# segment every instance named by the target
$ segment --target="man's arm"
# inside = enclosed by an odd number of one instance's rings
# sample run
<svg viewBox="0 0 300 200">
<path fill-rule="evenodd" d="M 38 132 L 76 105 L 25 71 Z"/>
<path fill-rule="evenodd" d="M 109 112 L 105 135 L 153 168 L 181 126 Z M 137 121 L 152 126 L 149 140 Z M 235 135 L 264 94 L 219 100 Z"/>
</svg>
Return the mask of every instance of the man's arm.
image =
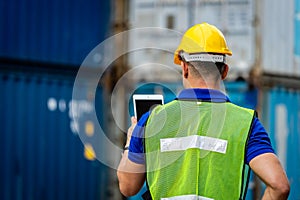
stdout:
<svg viewBox="0 0 300 200">
<path fill-rule="evenodd" d="M 119 165 L 118 169 L 117 174 L 119 181 L 119 186 L 121 193 L 125 196 L 130 196 L 134 195 L 140 190 L 144 183 L 145 179 L 145 165 L 143 164 L 138 164 L 133 162 L 128 159 L 128 150 L 125 150 Z M 127 147 L 129 146 L 132 133 L 137 123 L 136 117 L 132 117 L 131 120 L 131 126 L 128 130 L 127 135 L 127 141 L 125 146 Z"/>
<path fill-rule="evenodd" d="M 266 184 L 266 189 L 263 196 L 262 200 L 286 200 L 288 197 L 290 189 L 289 183 L 286 175 L 284 170 L 281 165 L 277 157 L 272 153 L 264 153 L 252 159 L 249 164 L 254 173 Z"/>
<path fill-rule="evenodd" d="M 118 168 L 117 174 L 119 181 L 119 186 L 121 193 L 125 196 L 131 196 L 136 194 L 140 190 L 144 183 L 145 179 L 145 166 L 141 164 L 137 164 L 133 162 L 128 159 L 128 150 L 124 152 L 124 153 Z"/>
</svg>

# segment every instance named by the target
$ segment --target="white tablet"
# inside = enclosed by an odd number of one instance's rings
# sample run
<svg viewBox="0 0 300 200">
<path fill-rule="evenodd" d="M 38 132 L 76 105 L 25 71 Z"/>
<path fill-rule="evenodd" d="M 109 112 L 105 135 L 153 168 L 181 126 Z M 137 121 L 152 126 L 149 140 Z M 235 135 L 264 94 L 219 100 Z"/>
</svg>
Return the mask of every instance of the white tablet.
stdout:
<svg viewBox="0 0 300 200">
<path fill-rule="evenodd" d="M 133 96 L 134 114 L 138 121 L 141 117 L 141 116 L 147 112 L 152 109 L 157 105 L 161 105 L 164 104 L 163 95 L 157 94 L 134 94 Z"/>
</svg>

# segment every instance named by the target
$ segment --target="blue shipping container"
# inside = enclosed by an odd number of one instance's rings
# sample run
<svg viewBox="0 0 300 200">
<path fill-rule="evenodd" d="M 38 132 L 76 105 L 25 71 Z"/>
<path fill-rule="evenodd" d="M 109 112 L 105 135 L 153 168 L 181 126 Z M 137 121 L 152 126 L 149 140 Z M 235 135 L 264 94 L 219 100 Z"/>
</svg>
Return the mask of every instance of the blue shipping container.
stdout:
<svg viewBox="0 0 300 200">
<path fill-rule="evenodd" d="M 80 140 L 76 132 L 77 123 L 73 120 L 69 105 L 81 103 L 72 101 L 72 92 L 74 77 L 63 76 L 57 78 L 44 74 L 28 73 L 0 72 L 0 102 L 1 121 L 0 144 L 1 149 L 0 154 L 1 159 L 0 172 L 0 199 L 7 200 L 17 199 L 48 200 L 59 200 L 74 199 L 83 200 L 108 199 L 107 187 L 108 177 L 108 168 L 96 161 L 87 160 L 85 157 L 84 145 Z M 102 91 L 99 87 L 97 94 L 97 101 L 99 105 L 103 105 L 102 98 Z M 98 106 L 99 119 L 103 118 L 104 113 L 102 107 Z M 92 124 L 97 122 L 89 121 L 88 126 L 89 134 L 91 136 Z M 88 89 L 83 86 L 82 93 L 88 96 Z M 90 102 L 83 102 L 87 104 Z"/>
<path fill-rule="evenodd" d="M 224 82 L 226 90 L 226 92 L 233 103 L 243 107 L 244 107 L 256 110 L 257 102 L 258 91 L 255 87 L 249 86 L 247 82 L 243 81 L 236 81 L 234 82 Z"/>
<path fill-rule="evenodd" d="M 263 99 L 264 99 L 262 107 L 263 109 L 262 115 L 264 124 L 266 125 L 266 128 L 269 132 L 271 139 L 271 141 L 282 164 L 286 171 L 291 185 L 290 200 L 300 200 L 300 190 L 299 192 L 300 184 L 300 116 L 300 91 L 277 87 L 278 88 L 265 89 L 263 92 Z"/>
<path fill-rule="evenodd" d="M 110 24 L 110 1 L 88 0 L 89 1 L 77 0 L 10 0 L 0 1 L 0 11 L 1 15 L 0 22 L 0 57 L 4 58 L 28 60 L 57 63 L 76 65 L 80 65 L 83 60 L 94 47 L 104 40 L 108 31 Z"/>
</svg>

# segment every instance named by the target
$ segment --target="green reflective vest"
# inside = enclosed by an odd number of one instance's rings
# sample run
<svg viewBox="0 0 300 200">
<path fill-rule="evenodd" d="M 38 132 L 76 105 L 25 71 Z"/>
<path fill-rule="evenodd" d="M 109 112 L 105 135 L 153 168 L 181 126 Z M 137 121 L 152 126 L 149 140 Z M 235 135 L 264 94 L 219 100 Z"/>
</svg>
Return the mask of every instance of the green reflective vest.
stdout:
<svg viewBox="0 0 300 200">
<path fill-rule="evenodd" d="M 147 178 L 147 182 L 151 195 L 154 200 L 158 199 L 183 200 L 191 199 L 204 200 L 225 200 L 244 199 L 246 193 L 249 174 L 249 166 L 245 164 L 245 149 L 255 111 L 237 106 L 229 102 L 223 103 L 218 103 L 176 100 L 165 105 L 156 107 L 151 113 L 147 122 L 145 130 L 145 144 Z"/>
</svg>

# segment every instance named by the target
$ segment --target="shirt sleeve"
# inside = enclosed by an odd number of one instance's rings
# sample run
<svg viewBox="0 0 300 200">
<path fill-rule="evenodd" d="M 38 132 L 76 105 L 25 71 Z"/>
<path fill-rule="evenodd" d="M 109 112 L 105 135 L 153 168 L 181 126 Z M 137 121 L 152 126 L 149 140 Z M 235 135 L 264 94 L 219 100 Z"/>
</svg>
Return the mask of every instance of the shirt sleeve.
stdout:
<svg viewBox="0 0 300 200">
<path fill-rule="evenodd" d="M 265 153 L 274 153 L 274 149 L 272 147 L 270 139 L 265 129 L 261 123 L 258 118 L 254 118 L 254 120 L 252 124 L 252 131 L 250 134 L 247 146 L 246 157 L 246 162 L 248 165 L 250 161 L 257 156 L 258 156 Z"/>
<path fill-rule="evenodd" d="M 138 122 L 135 128 L 134 128 L 130 142 L 128 156 L 129 160 L 138 164 L 143 164 L 145 163 L 144 150 L 144 131 L 146 123 L 150 114 L 150 112 L 148 112 L 144 114 Z"/>
</svg>

